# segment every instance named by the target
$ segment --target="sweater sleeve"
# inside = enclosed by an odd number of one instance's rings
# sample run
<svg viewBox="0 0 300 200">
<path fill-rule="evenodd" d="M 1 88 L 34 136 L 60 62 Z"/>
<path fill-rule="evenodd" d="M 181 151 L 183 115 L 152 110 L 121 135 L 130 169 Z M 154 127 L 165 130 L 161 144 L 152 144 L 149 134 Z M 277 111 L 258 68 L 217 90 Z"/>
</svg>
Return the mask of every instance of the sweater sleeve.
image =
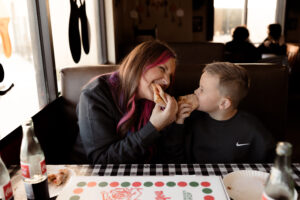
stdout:
<svg viewBox="0 0 300 200">
<path fill-rule="evenodd" d="M 163 159 L 162 163 L 186 163 L 185 152 L 185 147 L 184 149 L 185 142 L 184 129 L 184 125 L 173 123 L 163 131 L 162 148 Z"/>
<path fill-rule="evenodd" d="M 116 116 L 117 111 L 115 106 L 108 94 L 102 91 L 98 92 L 87 90 L 82 92 L 78 106 L 78 120 L 80 136 L 89 161 L 95 164 L 118 163 L 137 163 L 144 159 L 148 149 L 161 135 L 150 122 L 149 122 L 137 132 L 128 134 L 123 138 L 118 135 L 116 131 L 117 124 L 119 120 Z"/>
</svg>

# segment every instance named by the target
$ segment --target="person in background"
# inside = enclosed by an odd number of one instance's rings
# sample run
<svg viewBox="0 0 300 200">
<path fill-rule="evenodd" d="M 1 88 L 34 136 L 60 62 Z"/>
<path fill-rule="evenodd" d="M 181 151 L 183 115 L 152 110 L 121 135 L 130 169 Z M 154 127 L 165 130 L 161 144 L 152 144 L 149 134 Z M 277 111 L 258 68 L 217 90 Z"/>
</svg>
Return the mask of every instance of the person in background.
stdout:
<svg viewBox="0 0 300 200">
<path fill-rule="evenodd" d="M 75 147 L 79 153 L 82 146 L 81 152 L 85 153 L 89 162 L 95 164 L 118 163 L 146 163 L 159 162 L 159 156 L 163 154 L 159 152 L 159 147 L 155 145 L 163 138 L 163 129 L 176 120 L 177 104 L 175 99 L 166 93 L 167 106 L 163 109 L 153 102 L 153 91 L 151 85 L 153 83 L 158 83 L 166 92 L 172 83 L 175 70 L 175 53 L 165 43 L 153 40 L 142 43 L 133 49 L 120 65 L 119 70 L 112 73 L 97 77 L 88 84 L 82 91 L 77 108 L 77 112 L 79 129 L 79 135 Z"/>
<path fill-rule="evenodd" d="M 247 28 L 243 26 L 239 26 L 235 28 L 235 29 L 232 36 L 233 40 L 225 44 L 225 60 L 231 62 L 240 63 L 251 62 L 255 62 L 260 59 L 260 54 L 257 49 L 249 40 L 249 32 Z"/>
<path fill-rule="evenodd" d="M 275 145 L 271 135 L 262 124 L 253 116 L 238 109 L 239 102 L 245 97 L 248 91 L 250 83 L 246 69 L 234 64 L 226 62 L 210 63 L 203 69 L 203 73 L 200 79 L 199 89 L 194 90 L 199 102 L 199 106 L 193 113 L 190 105 L 185 103 L 179 103 L 176 124 L 173 128 L 179 138 L 181 132 L 182 140 L 185 140 L 185 152 L 181 152 L 188 163 L 240 163 L 267 162 L 273 159 Z"/>
<path fill-rule="evenodd" d="M 271 54 L 282 55 L 286 55 L 286 50 L 287 48 L 282 35 L 282 29 L 280 24 L 276 23 L 274 24 L 270 24 L 268 27 L 268 37 L 259 45 L 258 49 L 261 54 Z"/>
</svg>

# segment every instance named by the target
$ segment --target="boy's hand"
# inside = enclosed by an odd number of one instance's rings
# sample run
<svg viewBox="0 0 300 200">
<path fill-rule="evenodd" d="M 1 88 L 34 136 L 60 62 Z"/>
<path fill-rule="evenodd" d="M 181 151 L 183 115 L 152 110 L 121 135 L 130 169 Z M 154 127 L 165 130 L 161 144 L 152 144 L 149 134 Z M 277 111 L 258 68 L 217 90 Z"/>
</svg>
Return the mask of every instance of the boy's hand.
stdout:
<svg viewBox="0 0 300 200">
<path fill-rule="evenodd" d="M 155 128 L 159 131 L 161 130 L 168 125 L 175 121 L 178 108 L 177 102 L 174 97 L 172 97 L 169 95 L 165 93 L 165 95 L 167 102 L 166 101 L 167 104 L 165 108 L 163 110 L 162 107 L 157 104 L 155 106 L 153 110 L 149 121 L 150 121 Z"/>
<path fill-rule="evenodd" d="M 186 103 L 182 103 L 178 105 L 178 110 L 176 118 L 176 123 L 179 124 L 183 124 L 185 119 L 185 118 L 189 117 L 191 113 L 193 110 L 191 105 Z"/>
</svg>

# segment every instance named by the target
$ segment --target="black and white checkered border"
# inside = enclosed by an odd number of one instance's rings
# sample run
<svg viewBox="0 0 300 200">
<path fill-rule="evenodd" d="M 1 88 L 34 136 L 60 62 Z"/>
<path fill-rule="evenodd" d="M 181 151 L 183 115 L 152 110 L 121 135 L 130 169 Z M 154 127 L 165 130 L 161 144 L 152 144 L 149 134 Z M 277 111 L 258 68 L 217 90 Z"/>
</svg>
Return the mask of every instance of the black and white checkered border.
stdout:
<svg viewBox="0 0 300 200">
<path fill-rule="evenodd" d="M 89 168 L 86 175 L 114 176 L 137 176 L 142 175 L 140 176 L 154 175 L 158 176 L 163 175 L 221 175 L 221 176 L 236 170 L 256 170 L 265 172 L 269 172 L 272 164 L 122 164 L 118 165 L 108 164 L 106 165 L 97 165 L 85 166 Z"/>
<path fill-rule="evenodd" d="M 177 175 L 212 175 L 223 176 L 231 172 L 239 170 L 255 170 L 265 172 L 269 172 L 273 164 L 122 164 L 118 165 L 109 164 L 105 165 L 87 165 L 83 166 L 85 169 L 85 175 L 116 176 L 154 176 Z M 300 186 L 300 163 L 295 163 L 297 164 L 292 164 L 293 173 L 293 177 L 298 186 Z"/>
<path fill-rule="evenodd" d="M 80 165 L 79 169 L 81 175 L 92 176 L 98 176 L 96 175 L 105 176 L 149 176 L 182 175 L 212 175 L 223 176 L 231 172 L 239 170 L 255 170 L 265 172 L 269 172 L 273 164 L 122 164 L 118 165 L 110 164 L 105 165 Z M 293 174 L 293 178 L 298 186 L 297 185 L 297 190 L 300 186 L 300 163 L 292 163 Z M 17 164 L 9 167 L 10 177 L 17 173 L 20 168 Z"/>
</svg>

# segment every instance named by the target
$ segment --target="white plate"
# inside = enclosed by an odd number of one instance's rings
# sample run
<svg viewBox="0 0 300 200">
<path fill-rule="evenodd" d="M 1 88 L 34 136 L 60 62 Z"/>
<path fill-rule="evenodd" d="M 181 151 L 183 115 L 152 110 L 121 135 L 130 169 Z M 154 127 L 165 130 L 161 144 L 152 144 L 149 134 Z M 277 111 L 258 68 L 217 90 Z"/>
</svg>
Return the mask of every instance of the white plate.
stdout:
<svg viewBox="0 0 300 200">
<path fill-rule="evenodd" d="M 61 192 L 64 187 L 69 181 L 72 176 L 75 176 L 75 172 L 73 170 L 69 169 L 68 168 L 69 174 L 65 182 L 61 185 L 57 186 L 52 183 L 49 183 L 48 188 L 49 186 L 49 193 L 51 198 L 56 196 Z M 68 169 L 60 166 L 51 166 L 51 168 L 47 168 L 47 172 L 48 176 L 50 174 L 55 174 L 59 172 L 59 169 Z"/>
<path fill-rule="evenodd" d="M 239 170 L 241 171 L 236 171 L 228 174 L 224 176 L 223 180 L 224 184 L 229 196 L 234 200 L 261 200 L 264 187 L 264 185 L 269 174 L 265 172 L 263 172 L 252 170 Z"/>
</svg>

